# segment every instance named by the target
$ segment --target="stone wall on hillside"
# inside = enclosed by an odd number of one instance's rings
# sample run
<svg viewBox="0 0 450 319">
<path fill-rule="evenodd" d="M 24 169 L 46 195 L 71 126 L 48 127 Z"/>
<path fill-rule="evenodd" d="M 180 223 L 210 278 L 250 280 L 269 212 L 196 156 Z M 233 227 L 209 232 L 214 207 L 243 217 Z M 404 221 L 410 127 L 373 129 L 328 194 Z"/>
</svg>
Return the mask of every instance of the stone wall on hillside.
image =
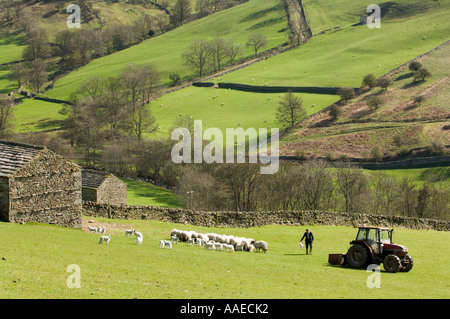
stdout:
<svg viewBox="0 0 450 319">
<path fill-rule="evenodd" d="M 87 216 L 117 219 L 137 219 L 152 220 L 176 223 L 181 223 L 199 226 L 214 227 L 253 227 L 273 224 L 286 225 L 328 225 L 351 226 L 355 227 L 360 224 L 398 228 L 423 229 L 446 231 L 450 231 L 450 221 L 394 216 L 369 215 L 365 214 L 351 214 L 336 212 L 312 211 L 287 211 L 265 212 L 238 212 L 226 211 L 210 212 L 194 211 L 186 209 L 166 208 L 150 206 L 129 206 L 125 205 L 119 206 L 101 204 L 90 202 L 83 202 L 83 215 Z"/>
</svg>

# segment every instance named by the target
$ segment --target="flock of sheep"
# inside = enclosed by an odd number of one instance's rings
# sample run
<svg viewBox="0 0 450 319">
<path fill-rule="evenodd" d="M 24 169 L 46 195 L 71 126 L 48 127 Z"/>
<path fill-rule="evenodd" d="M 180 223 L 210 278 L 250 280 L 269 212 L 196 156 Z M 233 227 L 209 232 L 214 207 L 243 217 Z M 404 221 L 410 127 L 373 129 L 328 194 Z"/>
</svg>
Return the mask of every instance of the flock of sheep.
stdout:
<svg viewBox="0 0 450 319">
<path fill-rule="evenodd" d="M 185 231 L 176 229 L 172 229 L 170 234 L 171 238 L 170 240 L 161 240 L 159 244 L 160 248 L 172 249 L 173 245 L 178 243 L 178 241 L 186 242 L 191 245 L 203 246 L 209 250 L 228 251 L 226 252 L 243 251 L 252 252 L 257 251 L 268 252 L 268 244 L 264 241 L 256 241 L 251 238 L 232 236 L 234 235 L 221 235 L 214 233 L 198 233 L 194 231 Z M 134 234 L 136 239 L 135 244 L 137 245 L 141 245 L 143 241 L 143 234 L 133 229 L 129 229 L 125 231 L 125 236 L 132 238 Z M 106 233 L 106 228 L 88 226 L 89 232 L 104 234 Z M 99 244 L 105 243 L 108 245 L 112 235 L 102 235 L 99 240 Z"/>
<path fill-rule="evenodd" d="M 268 244 L 264 241 L 256 241 L 251 238 L 232 236 L 234 235 L 221 235 L 214 233 L 198 233 L 194 231 L 186 231 L 175 229 L 171 229 L 171 242 L 176 243 L 179 241 L 187 242 L 191 245 L 203 246 L 207 249 L 231 252 L 236 251 L 245 251 L 250 252 L 259 251 L 268 252 Z M 166 248 L 160 246 L 162 248 Z"/>
</svg>

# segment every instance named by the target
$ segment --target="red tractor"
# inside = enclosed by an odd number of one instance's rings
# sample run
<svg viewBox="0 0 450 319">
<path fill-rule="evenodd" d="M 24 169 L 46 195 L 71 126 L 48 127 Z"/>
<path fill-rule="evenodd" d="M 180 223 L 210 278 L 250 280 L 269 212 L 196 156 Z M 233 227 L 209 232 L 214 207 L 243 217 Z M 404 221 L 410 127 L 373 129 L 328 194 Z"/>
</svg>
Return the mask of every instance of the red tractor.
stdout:
<svg viewBox="0 0 450 319">
<path fill-rule="evenodd" d="M 408 249 L 404 246 L 392 243 L 392 239 L 393 229 L 377 227 L 360 226 L 356 239 L 350 242 L 351 247 L 348 250 L 346 254 L 329 254 L 329 264 L 348 265 L 353 268 L 365 268 L 370 264 L 383 264 L 385 271 L 394 273 L 399 271 L 403 272 L 407 272 L 411 270 L 413 266 L 413 259 L 408 253 Z"/>
</svg>

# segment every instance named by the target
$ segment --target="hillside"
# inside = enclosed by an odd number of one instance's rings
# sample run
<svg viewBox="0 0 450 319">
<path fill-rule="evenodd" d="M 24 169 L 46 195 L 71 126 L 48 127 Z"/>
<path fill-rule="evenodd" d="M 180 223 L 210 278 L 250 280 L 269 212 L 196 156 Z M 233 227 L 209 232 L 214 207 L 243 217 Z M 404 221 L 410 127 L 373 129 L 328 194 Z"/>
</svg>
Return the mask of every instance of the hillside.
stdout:
<svg viewBox="0 0 450 319">
<path fill-rule="evenodd" d="M 195 73 L 183 64 L 181 55 L 193 40 L 200 39 L 210 40 L 217 36 L 228 40 L 232 40 L 243 45 L 244 50 L 243 57 L 252 55 L 252 50 L 244 46 L 249 33 L 257 31 L 267 36 L 267 48 L 278 46 L 286 41 L 286 34 L 287 20 L 280 0 L 253 0 L 235 7 L 215 13 L 201 19 L 193 21 L 161 35 L 147 40 L 128 49 L 92 61 L 87 65 L 58 80 L 52 90 L 46 92 L 46 96 L 62 99 L 67 99 L 74 90 L 88 77 L 98 77 L 116 76 L 129 64 L 151 65 L 156 68 L 160 75 L 162 85 L 166 86 L 170 84 L 169 75 L 173 73 L 178 73 L 182 79 L 192 78 Z"/>
<path fill-rule="evenodd" d="M 393 75 L 393 85 L 384 93 L 378 87 L 366 92 L 342 107 L 342 115 L 334 122 L 326 112 L 312 117 L 303 123 L 301 128 L 286 138 L 280 152 L 286 155 L 295 155 L 301 153 L 307 156 L 332 157 L 336 159 L 340 157 L 367 158 L 372 158 L 371 151 L 375 146 L 379 147 L 385 157 L 396 157 L 398 153 L 408 151 L 413 148 L 430 146 L 433 142 L 445 145 L 450 142 L 450 131 L 447 127 L 450 123 L 450 107 L 447 102 L 450 97 L 449 83 L 450 79 L 448 72 L 450 61 L 448 57 L 450 53 L 450 45 L 443 48 L 419 60 L 425 68 L 429 70 L 432 76 L 424 82 L 413 83 L 413 74 L 407 68 Z M 384 102 L 378 109 L 373 109 L 366 104 L 371 96 L 380 96 Z M 422 96 L 426 99 L 420 105 L 413 101 L 416 96 Z"/>
</svg>

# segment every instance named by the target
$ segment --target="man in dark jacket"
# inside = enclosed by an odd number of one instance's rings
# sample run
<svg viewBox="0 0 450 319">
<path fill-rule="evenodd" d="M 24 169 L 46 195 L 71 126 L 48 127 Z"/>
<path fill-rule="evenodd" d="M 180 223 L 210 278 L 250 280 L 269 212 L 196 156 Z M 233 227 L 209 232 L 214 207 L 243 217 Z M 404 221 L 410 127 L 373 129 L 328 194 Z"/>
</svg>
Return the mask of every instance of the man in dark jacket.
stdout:
<svg viewBox="0 0 450 319">
<path fill-rule="evenodd" d="M 301 243 L 305 238 L 306 254 L 308 254 L 308 245 L 309 247 L 309 254 L 312 254 L 312 244 L 314 240 L 314 237 L 312 233 L 309 229 L 306 229 L 306 231 L 300 241 Z"/>
</svg>

